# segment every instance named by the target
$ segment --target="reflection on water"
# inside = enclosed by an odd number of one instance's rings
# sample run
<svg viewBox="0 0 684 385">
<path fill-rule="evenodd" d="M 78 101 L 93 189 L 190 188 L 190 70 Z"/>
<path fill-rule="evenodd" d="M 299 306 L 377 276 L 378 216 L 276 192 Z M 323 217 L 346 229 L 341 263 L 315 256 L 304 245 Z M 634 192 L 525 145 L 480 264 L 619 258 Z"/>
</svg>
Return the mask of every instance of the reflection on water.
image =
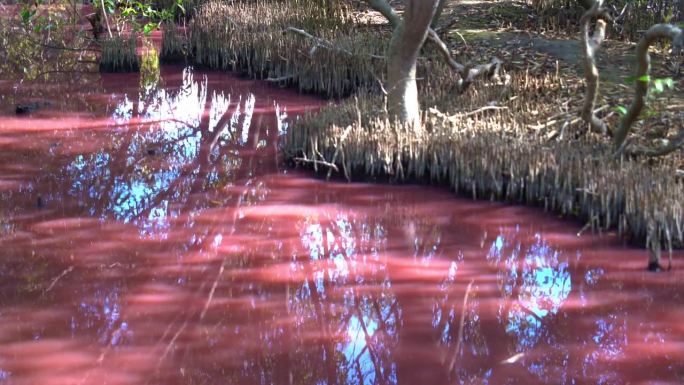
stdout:
<svg viewBox="0 0 684 385">
<path fill-rule="evenodd" d="M 122 307 L 120 295 L 116 288 L 105 288 L 101 289 L 96 289 L 92 298 L 84 300 L 78 304 L 78 316 L 72 316 L 70 322 L 71 332 L 74 337 L 89 329 L 93 329 L 101 344 L 115 346 L 125 342 L 125 340 L 132 337 L 132 332 L 128 327 L 128 322 L 122 319 L 121 308 Z"/>
<path fill-rule="evenodd" d="M 169 202 L 187 202 L 190 195 L 208 188 L 219 188 L 225 186 L 231 176 L 239 169 L 242 159 L 235 149 L 222 151 L 235 145 L 242 146 L 247 144 L 256 99 L 250 92 L 243 103 L 241 94 L 231 105 L 231 95 L 225 95 L 223 91 L 215 90 L 209 95 L 206 76 L 196 81 L 192 70 L 186 68 L 183 72 L 182 82 L 177 89 L 147 89 L 138 96 L 135 103 L 125 94 L 117 98 L 110 122 L 114 127 L 127 127 L 126 131 L 114 139 L 110 145 L 98 152 L 78 156 L 67 166 L 64 172 L 72 182 L 69 194 L 87 205 L 89 216 L 112 217 L 124 222 L 135 222 L 141 229 L 141 233 L 164 238 L 169 230 L 169 221 L 178 216 L 178 212 L 169 211 Z M 204 180 L 188 178 L 200 174 Z"/>
<path fill-rule="evenodd" d="M 541 234 L 535 234 L 535 242 L 524 250 L 520 242 L 511 245 L 503 234 L 498 236 L 491 246 L 487 259 L 493 263 L 502 263 L 504 268 L 498 274 L 502 292 L 502 297 L 508 300 L 500 305 L 500 312 L 505 320 L 506 332 L 515 336 L 517 340 L 515 352 L 521 353 L 534 347 L 543 336 L 544 330 L 543 324 L 546 318 L 557 314 L 570 293 L 572 284 L 567 261 L 558 261 L 562 257 L 558 251 L 554 250 L 542 239 Z"/>
<path fill-rule="evenodd" d="M 99 92 L 87 94 L 89 116 L 77 111 L 50 111 L 26 118 L 5 117 L 0 129 L 0 384 L 45 384 L 479 384 L 675 382 L 684 380 L 681 273 L 653 275 L 640 271 L 644 253 L 614 246 L 609 239 L 570 236 L 577 230 L 536 211 L 456 199 L 448 192 L 423 187 L 325 183 L 293 171 L 281 172 L 276 149 L 292 118 L 322 102 L 223 74 L 164 68 L 159 83 L 140 90 L 137 77 L 105 76 Z"/>
</svg>

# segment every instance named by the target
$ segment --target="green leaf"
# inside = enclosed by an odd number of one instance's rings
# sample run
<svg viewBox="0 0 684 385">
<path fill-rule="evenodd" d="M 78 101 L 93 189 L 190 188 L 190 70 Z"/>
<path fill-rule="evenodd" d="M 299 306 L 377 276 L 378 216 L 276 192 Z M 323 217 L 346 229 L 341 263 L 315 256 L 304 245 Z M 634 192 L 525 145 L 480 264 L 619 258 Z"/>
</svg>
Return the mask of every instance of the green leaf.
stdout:
<svg viewBox="0 0 684 385">
<path fill-rule="evenodd" d="M 640 77 L 634 76 L 629 76 L 625 78 L 625 81 L 628 83 L 633 83 L 637 81 L 645 82 L 648 83 L 651 81 L 651 77 L 647 74 Z"/>
<path fill-rule="evenodd" d="M 169 21 L 172 20 L 173 16 L 173 12 L 171 10 L 165 9 L 163 10 L 162 10 L 159 16 L 160 19 L 165 21 Z"/>
<path fill-rule="evenodd" d="M 664 90 L 663 82 L 657 81 L 655 83 L 654 81 L 653 87 L 655 91 L 655 93 L 662 93 Z M 658 80 L 660 80 L 659 78 Z"/>
<path fill-rule="evenodd" d="M 136 12 L 133 8 L 129 7 L 127 7 L 121 11 L 121 15 L 125 17 L 132 16 L 136 14 Z"/>
<path fill-rule="evenodd" d="M 673 79 L 669 78 L 657 78 L 659 79 L 655 79 L 654 78 L 652 91 L 657 94 L 660 93 L 664 92 L 666 88 L 670 89 L 674 88 L 674 83 Z"/>
<path fill-rule="evenodd" d="M 153 31 L 158 28 L 158 23 L 148 23 L 143 26 L 143 33 L 146 35 L 148 35 Z"/>
<path fill-rule="evenodd" d="M 636 79 L 639 81 L 647 83 L 651 81 L 651 79 L 650 75 L 647 74 L 642 76 Z"/>
<path fill-rule="evenodd" d="M 623 116 L 627 114 L 627 110 L 625 106 L 619 105 L 614 108 L 616 112 Z"/>
<path fill-rule="evenodd" d="M 105 10 L 108 13 L 114 13 L 114 12 L 116 8 L 116 1 L 114 0 L 104 0 Z"/>
<path fill-rule="evenodd" d="M 35 10 L 32 11 L 27 5 L 20 10 L 20 16 L 23 23 L 29 23 L 36 12 Z"/>
</svg>

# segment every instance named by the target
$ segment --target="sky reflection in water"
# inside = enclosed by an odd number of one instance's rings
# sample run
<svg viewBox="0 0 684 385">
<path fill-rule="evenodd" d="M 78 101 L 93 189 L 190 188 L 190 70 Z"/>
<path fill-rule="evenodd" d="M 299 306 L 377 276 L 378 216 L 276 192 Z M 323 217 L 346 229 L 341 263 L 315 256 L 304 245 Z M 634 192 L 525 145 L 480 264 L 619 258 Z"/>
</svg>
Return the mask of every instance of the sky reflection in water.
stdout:
<svg viewBox="0 0 684 385">
<path fill-rule="evenodd" d="M 45 114 L 24 119 L 6 118 L 0 127 L 0 196 L 0 384 L 411 384 L 620 383 L 657 380 L 675 382 L 684 380 L 681 271 L 656 276 L 643 272 L 644 252 L 616 247 L 609 238 L 575 237 L 576 228 L 535 210 L 456 199 L 449 192 L 425 187 L 326 183 L 282 169 L 275 150 L 291 119 L 322 102 L 226 75 L 187 70 L 166 72 L 161 86 L 139 91 L 133 78 L 104 79 L 104 93 L 90 95 L 95 113 L 88 121 L 60 111 L 60 122 L 73 125 L 45 131 L 33 128 L 52 123 Z"/>
</svg>

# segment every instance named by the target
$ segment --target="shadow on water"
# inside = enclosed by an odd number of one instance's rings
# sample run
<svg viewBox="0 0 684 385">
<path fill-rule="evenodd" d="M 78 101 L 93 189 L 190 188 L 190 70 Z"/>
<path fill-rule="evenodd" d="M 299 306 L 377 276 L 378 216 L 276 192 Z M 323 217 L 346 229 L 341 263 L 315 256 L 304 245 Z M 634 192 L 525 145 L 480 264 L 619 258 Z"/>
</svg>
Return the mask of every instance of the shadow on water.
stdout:
<svg viewBox="0 0 684 385">
<path fill-rule="evenodd" d="M 51 108 L 27 117 L 4 116 L 0 126 L 0 384 L 496 384 L 509 383 L 616 384 L 655 381 L 684 382 L 684 336 L 681 262 L 668 274 L 643 273 L 644 251 L 619 247 L 611 236 L 575 236 L 577 228 L 530 209 L 456 199 L 448 192 L 424 187 L 326 183 L 280 168 L 278 140 L 296 114 L 321 106 L 318 100 L 221 74 L 171 68 L 162 73 L 162 83 L 139 89 L 137 79 L 126 75 L 106 75 L 95 89 L 82 91 L 89 108 Z"/>
</svg>

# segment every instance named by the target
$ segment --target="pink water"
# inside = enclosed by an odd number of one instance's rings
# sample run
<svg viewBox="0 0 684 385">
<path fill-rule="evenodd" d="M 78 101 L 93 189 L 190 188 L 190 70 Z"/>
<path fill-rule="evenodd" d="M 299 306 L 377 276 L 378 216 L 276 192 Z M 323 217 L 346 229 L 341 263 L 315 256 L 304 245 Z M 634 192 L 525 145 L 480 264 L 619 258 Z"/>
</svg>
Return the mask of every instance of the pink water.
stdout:
<svg viewBox="0 0 684 385">
<path fill-rule="evenodd" d="M 278 139 L 297 114 L 320 107 L 322 101 L 222 74 L 167 68 L 162 88 L 140 95 L 135 75 L 105 75 L 102 81 L 64 91 L 58 87 L 33 90 L 50 97 L 54 105 L 27 117 L 14 117 L 8 104 L 0 121 L 0 384 L 430 384 L 623 384 L 684 382 L 684 324 L 682 254 L 676 254 L 673 272 L 646 273 L 646 251 L 622 247 L 613 236 L 576 235 L 582 224 L 564 221 L 534 209 L 460 199 L 442 189 L 413 186 L 329 183 L 283 167 L 277 155 Z"/>
</svg>

